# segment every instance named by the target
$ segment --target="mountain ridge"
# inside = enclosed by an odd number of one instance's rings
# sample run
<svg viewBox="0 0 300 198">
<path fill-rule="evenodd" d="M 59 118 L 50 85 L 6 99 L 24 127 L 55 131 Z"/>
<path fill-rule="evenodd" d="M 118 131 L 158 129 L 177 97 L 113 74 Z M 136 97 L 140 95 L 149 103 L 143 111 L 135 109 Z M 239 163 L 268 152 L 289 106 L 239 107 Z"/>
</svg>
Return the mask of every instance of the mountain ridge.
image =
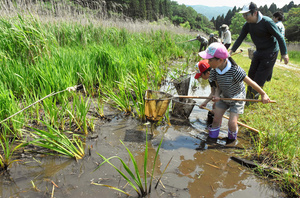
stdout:
<svg viewBox="0 0 300 198">
<path fill-rule="evenodd" d="M 225 6 L 217 6 L 213 7 L 201 5 L 185 5 L 191 7 L 199 13 L 205 16 L 210 20 L 214 17 L 216 19 L 217 16 L 224 14 L 224 18 L 226 16 L 227 12 L 231 9 L 233 9 L 233 7 Z"/>
</svg>

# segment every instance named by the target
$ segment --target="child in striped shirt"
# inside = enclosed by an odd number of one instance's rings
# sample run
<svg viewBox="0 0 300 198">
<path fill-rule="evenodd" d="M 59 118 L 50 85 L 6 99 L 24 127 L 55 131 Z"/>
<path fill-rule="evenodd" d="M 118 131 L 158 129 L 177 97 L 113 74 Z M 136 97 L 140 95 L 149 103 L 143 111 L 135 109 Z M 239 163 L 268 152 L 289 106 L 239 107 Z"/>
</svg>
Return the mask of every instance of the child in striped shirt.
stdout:
<svg viewBox="0 0 300 198">
<path fill-rule="evenodd" d="M 209 128 L 209 137 L 213 138 L 217 138 L 219 134 L 222 118 L 226 110 L 229 109 L 230 114 L 228 124 L 228 140 L 234 141 L 237 137 L 238 129 L 237 123 L 239 115 L 243 113 L 244 109 L 245 101 L 240 101 L 220 100 L 220 98 L 245 98 L 245 87 L 244 82 L 261 94 L 261 99 L 264 104 L 270 102 L 270 98 L 268 96 L 259 85 L 248 77 L 243 69 L 237 65 L 231 57 L 228 58 L 229 54 L 226 48 L 223 44 L 215 42 L 209 45 L 209 46 L 206 50 L 199 53 L 200 57 L 204 59 L 208 59 L 209 64 L 212 69 L 209 77 L 209 82 L 216 82 L 216 90 L 214 95 L 212 99 L 216 104 L 214 111 L 214 119 L 212 124 Z"/>
</svg>

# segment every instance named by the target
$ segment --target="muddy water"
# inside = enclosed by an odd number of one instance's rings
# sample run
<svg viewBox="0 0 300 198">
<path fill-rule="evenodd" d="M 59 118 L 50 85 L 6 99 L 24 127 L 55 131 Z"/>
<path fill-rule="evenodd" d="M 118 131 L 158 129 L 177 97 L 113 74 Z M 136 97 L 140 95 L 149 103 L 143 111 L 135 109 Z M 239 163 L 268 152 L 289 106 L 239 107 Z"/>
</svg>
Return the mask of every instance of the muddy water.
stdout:
<svg viewBox="0 0 300 198">
<path fill-rule="evenodd" d="M 125 187 L 125 191 L 136 197 L 136 193 L 132 189 L 108 163 L 95 170 L 102 161 L 97 152 L 106 157 L 118 155 L 126 162 L 131 163 L 124 147 L 118 140 L 122 140 L 134 155 L 142 171 L 143 158 L 145 146 L 146 128 L 152 133 L 147 136 L 149 140 L 149 160 L 148 169 L 151 173 L 151 165 L 158 145 L 163 136 L 163 141 L 159 154 L 154 173 L 154 185 L 171 158 L 173 159 L 165 172 L 157 189 L 152 191 L 149 197 L 178 197 L 182 198 L 191 197 L 232 197 L 236 198 L 245 197 L 286 197 L 272 185 L 254 175 L 250 170 L 233 161 L 230 157 L 239 153 L 243 149 L 250 149 L 249 138 L 243 132 L 239 133 L 237 142 L 228 145 L 222 140 L 215 142 L 206 142 L 207 132 L 205 122 L 207 111 L 195 106 L 188 120 L 183 120 L 171 117 L 171 125 L 166 124 L 158 126 L 150 125 L 146 126 L 133 118 L 123 116 L 109 107 L 105 107 L 104 112 L 110 121 L 96 118 L 95 122 L 96 126 L 94 134 L 86 138 L 86 148 L 91 147 L 91 154 L 78 162 L 62 157 L 52 157 L 35 154 L 28 154 L 22 155 L 21 162 L 13 164 L 8 173 L 2 174 L 0 178 L 0 197 L 51 197 L 51 194 L 55 197 L 125 197 L 127 196 L 116 191 L 100 186 L 92 185 L 91 182 L 109 185 L 121 188 Z M 188 95 L 209 95 L 209 87 L 207 82 L 202 82 L 200 88 L 194 90 L 190 89 Z M 166 84 L 162 89 L 172 94 L 177 94 L 170 84 Z M 227 120 L 223 119 L 221 137 L 226 137 Z M 116 160 L 112 160 L 116 167 L 121 168 L 120 163 Z M 96 110 L 92 106 L 91 115 Z M 194 84 L 192 77 L 190 87 Z M 196 100 L 200 104 L 202 100 Z"/>
</svg>

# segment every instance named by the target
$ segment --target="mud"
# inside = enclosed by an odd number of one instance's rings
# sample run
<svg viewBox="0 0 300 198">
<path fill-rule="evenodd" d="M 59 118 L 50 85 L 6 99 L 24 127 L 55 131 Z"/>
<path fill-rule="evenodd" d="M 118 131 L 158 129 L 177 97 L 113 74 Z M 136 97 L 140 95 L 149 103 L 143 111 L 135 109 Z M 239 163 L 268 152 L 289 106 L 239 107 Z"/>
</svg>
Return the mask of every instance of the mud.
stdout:
<svg viewBox="0 0 300 198">
<path fill-rule="evenodd" d="M 0 177 L 0 197 L 52 197 L 88 197 L 128 197 L 123 194 L 105 187 L 92 185 L 91 182 L 104 184 L 122 188 L 134 197 L 138 197 L 135 191 L 126 183 L 112 166 L 106 164 L 95 170 L 102 161 L 98 153 L 106 157 L 118 156 L 131 165 L 130 159 L 125 148 L 120 142 L 121 139 L 129 149 L 133 153 L 142 173 L 145 147 L 146 127 L 148 131 L 149 149 L 149 158 L 148 169 L 151 173 L 151 165 L 161 138 L 163 137 L 163 142 L 160 149 L 158 159 L 154 173 L 155 178 L 152 187 L 151 198 L 162 197 L 198 198 L 203 197 L 231 197 L 236 198 L 245 197 L 254 197 L 258 198 L 269 197 L 286 197 L 275 186 L 258 177 L 250 170 L 233 161 L 230 157 L 237 155 L 244 149 L 251 149 L 250 140 L 241 126 L 237 141 L 227 145 L 224 139 L 227 135 L 227 120 L 223 119 L 220 138 L 218 141 L 207 141 L 208 134 L 205 123 L 207 111 L 195 106 L 188 119 L 184 120 L 170 116 L 172 125 L 164 124 L 159 126 L 147 125 L 131 117 L 123 115 L 106 105 L 103 112 L 108 119 L 95 118 L 95 132 L 86 139 L 86 158 L 77 161 L 62 157 L 54 157 L 35 154 L 25 154 L 19 163 L 14 163 L 7 173 L 3 173 Z M 195 84 L 192 76 L 188 95 L 208 96 L 210 89 L 207 82 L 202 82 L 198 89 L 192 89 Z M 172 160 L 165 172 L 157 189 L 154 189 L 155 184 L 171 158 Z M 171 94 L 176 94 L 176 90 L 166 83 L 161 89 Z M 92 105 L 90 114 L 95 116 L 96 110 Z M 121 168 L 119 161 L 112 160 L 116 167 Z M 201 100 L 195 100 L 200 105 Z"/>
</svg>

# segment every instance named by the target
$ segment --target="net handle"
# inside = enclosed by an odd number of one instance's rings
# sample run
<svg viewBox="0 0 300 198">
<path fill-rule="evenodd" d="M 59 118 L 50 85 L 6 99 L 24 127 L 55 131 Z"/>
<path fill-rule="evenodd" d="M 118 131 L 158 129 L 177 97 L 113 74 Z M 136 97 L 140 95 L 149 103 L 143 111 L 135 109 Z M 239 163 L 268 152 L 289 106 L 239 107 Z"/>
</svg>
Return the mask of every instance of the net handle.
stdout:
<svg viewBox="0 0 300 198">
<path fill-rule="evenodd" d="M 251 99 L 235 98 L 220 98 L 220 100 L 226 100 L 241 101 L 257 102 L 262 102 L 262 100 L 255 99 Z M 176 95 L 178 96 L 173 96 L 173 98 L 185 98 L 200 99 L 211 99 L 211 97 L 197 96 L 190 96 L 180 95 Z M 270 100 L 269 104 L 270 103 L 276 103 L 276 101 L 274 100 Z"/>
</svg>

